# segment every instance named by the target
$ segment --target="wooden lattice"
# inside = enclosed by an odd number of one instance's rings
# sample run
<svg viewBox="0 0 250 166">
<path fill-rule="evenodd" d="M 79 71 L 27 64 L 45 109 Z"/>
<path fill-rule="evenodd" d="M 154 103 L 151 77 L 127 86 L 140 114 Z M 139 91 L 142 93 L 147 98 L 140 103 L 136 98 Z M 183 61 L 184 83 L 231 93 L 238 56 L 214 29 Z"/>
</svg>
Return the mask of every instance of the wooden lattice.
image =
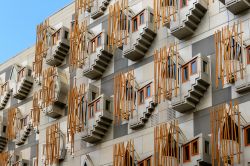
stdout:
<svg viewBox="0 0 250 166">
<path fill-rule="evenodd" d="M 240 152 L 241 142 L 241 132 L 240 124 L 241 126 L 241 121 L 238 102 L 234 100 L 234 103 L 231 101 L 228 107 L 225 103 L 215 107 L 210 110 L 210 114 L 211 136 L 211 148 L 212 164 L 213 166 L 218 164 L 219 166 L 221 162 L 222 162 L 224 166 L 228 166 L 234 164 L 236 159 L 236 163 L 240 164 L 240 156 L 241 150 Z"/>
<path fill-rule="evenodd" d="M 128 32 L 129 26 L 129 19 L 128 21 L 129 13 L 128 0 L 120 0 L 109 6 L 108 25 L 108 46 L 110 46 L 113 48 L 122 46 L 123 42 L 123 40 L 126 45 L 127 43 Z"/>
<path fill-rule="evenodd" d="M 16 134 L 18 130 L 18 127 L 16 121 L 17 123 L 17 118 L 18 108 L 11 108 L 8 110 L 8 114 L 7 129 L 7 133 L 6 135 L 8 140 L 12 140 L 16 138 Z"/>
<path fill-rule="evenodd" d="M 35 92 L 33 95 L 33 101 L 32 106 L 33 106 L 31 110 L 31 114 L 32 122 L 33 127 L 38 127 L 38 126 L 40 123 L 40 114 L 39 99 L 39 94 L 40 96 L 39 92 Z"/>
<path fill-rule="evenodd" d="M 242 28 L 242 24 L 243 23 L 239 22 L 238 23 L 233 25 L 231 29 L 228 25 L 222 28 L 222 30 L 217 30 L 214 34 L 215 47 L 216 57 L 216 88 L 218 88 L 219 84 L 219 79 L 221 79 L 222 87 L 226 83 L 232 83 L 237 80 L 238 76 L 237 74 L 239 71 L 242 80 L 243 78 L 243 71 L 244 69 L 242 52 L 243 54 L 243 39 L 242 37 L 243 33 Z"/>
<path fill-rule="evenodd" d="M 170 166 L 178 166 L 179 164 L 178 158 L 179 152 L 179 130 L 178 121 L 172 121 L 172 122 L 158 125 L 154 129 L 154 165 L 163 166 L 167 165 Z"/>
<path fill-rule="evenodd" d="M 135 155 L 134 142 L 133 140 L 129 140 L 127 143 L 123 142 L 113 145 L 113 166 L 135 166 Z"/>
<path fill-rule="evenodd" d="M 163 25 L 171 23 L 169 22 L 171 21 L 176 21 L 176 17 L 178 8 L 178 1 L 176 0 L 154 0 L 154 28 L 155 30 Z"/>
<path fill-rule="evenodd" d="M 173 44 L 171 44 L 168 48 L 164 47 L 159 50 L 155 50 L 154 57 L 154 80 L 155 102 L 156 102 L 160 103 L 162 99 L 163 100 L 171 99 L 173 95 L 173 91 L 175 96 L 177 96 L 178 92 L 179 80 L 179 67 L 180 69 L 179 60 L 179 55 L 177 51 L 177 45 Z"/>
<path fill-rule="evenodd" d="M 69 91 L 68 98 L 68 118 L 67 123 L 68 121 L 67 128 L 67 134 L 68 142 L 70 142 L 71 143 L 70 152 L 73 156 L 74 152 L 74 142 L 75 134 L 83 131 L 86 117 L 85 116 L 84 110 L 87 110 L 87 96 L 85 96 L 85 86 L 83 83 L 78 89 L 76 85 Z"/>
<path fill-rule="evenodd" d="M 9 152 L 3 152 L 1 153 L 0 154 L 0 166 L 8 166 L 8 164 L 10 156 Z"/>
<path fill-rule="evenodd" d="M 59 123 L 56 123 L 46 128 L 46 143 L 44 147 L 43 148 L 43 155 L 45 155 L 45 166 L 50 165 L 57 164 L 59 163 L 60 155 L 60 127 Z"/>
<path fill-rule="evenodd" d="M 0 95 L 4 95 L 5 92 L 9 91 L 10 87 L 9 89 L 9 81 L 6 81 L 4 84 L 0 85 L 0 89 L 1 87 L 0 91 Z"/>
<path fill-rule="evenodd" d="M 48 36 L 49 20 L 47 19 L 42 23 L 37 26 L 36 35 L 36 39 L 35 54 L 35 58 L 33 64 L 34 77 L 40 77 L 42 74 L 43 58 L 47 55 L 48 47 Z"/>
<path fill-rule="evenodd" d="M 86 11 L 89 11 L 93 4 L 93 1 L 95 0 L 75 0 L 75 11 L 78 13 L 82 13 Z"/>
<path fill-rule="evenodd" d="M 45 108 L 51 105 L 55 102 L 56 96 L 56 82 L 58 78 L 57 72 L 55 67 L 50 67 L 43 71 L 42 89 L 42 99 L 43 103 L 42 104 L 44 108 Z"/>
<path fill-rule="evenodd" d="M 114 120 L 115 124 L 119 124 L 123 119 L 127 120 L 130 118 L 128 117 L 133 117 L 133 112 L 135 109 L 136 104 L 135 100 L 136 86 L 136 80 L 134 74 L 134 70 L 132 70 L 125 73 L 121 73 L 117 74 L 114 78 Z"/>
<path fill-rule="evenodd" d="M 76 14 L 75 12 L 75 20 L 73 25 L 70 31 L 70 64 L 73 68 L 80 68 L 84 65 L 84 61 L 87 55 L 87 36 L 88 34 L 87 21 L 86 21 L 79 23 L 78 16 L 77 12 Z"/>
</svg>

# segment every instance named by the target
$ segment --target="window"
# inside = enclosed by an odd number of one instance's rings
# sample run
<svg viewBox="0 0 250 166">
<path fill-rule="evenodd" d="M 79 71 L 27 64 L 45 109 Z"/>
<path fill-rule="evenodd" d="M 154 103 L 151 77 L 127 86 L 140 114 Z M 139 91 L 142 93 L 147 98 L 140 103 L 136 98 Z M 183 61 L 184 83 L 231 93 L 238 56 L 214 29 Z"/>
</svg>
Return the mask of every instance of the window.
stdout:
<svg viewBox="0 0 250 166">
<path fill-rule="evenodd" d="M 100 101 L 99 99 L 96 103 L 96 111 L 95 109 L 96 112 L 100 111 Z"/>
<path fill-rule="evenodd" d="M 96 51 L 96 48 L 95 41 L 92 41 L 92 53 Z"/>
<path fill-rule="evenodd" d="M 151 166 L 151 159 L 148 159 L 147 162 L 147 166 Z"/>
<path fill-rule="evenodd" d="M 143 24 L 144 24 L 144 13 L 140 14 L 140 25 Z"/>
<path fill-rule="evenodd" d="M 6 126 L 3 126 L 3 133 L 7 132 L 6 131 Z"/>
<path fill-rule="evenodd" d="M 207 62 L 205 61 L 203 61 L 203 67 L 202 71 L 205 73 L 209 73 L 206 71 L 208 70 L 207 67 Z"/>
<path fill-rule="evenodd" d="M 154 21 L 154 17 L 152 13 L 150 13 L 150 22 L 153 23 Z"/>
<path fill-rule="evenodd" d="M 150 85 L 146 87 L 146 98 L 151 97 L 151 89 Z"/>
<path fill-rule="evenodd" d="M 184 146 L 183 149 L 183 161 L 186 162 L 190 161 L 190 144 L 188 144 Z"/>
<path fill-rule="evenodd" d="M 197 72 L 197 61 L 195 60 L 191 62 L 191 74 L 196 74 Z"/>
<path fill-rule="evenodd" d="M 205 153 L 208 154 L 209 154 L 209 142 L 207 141 L 205 141 Z"/>
<path fill-rule="evenodd" d="M 68 39 L 68 33 L 69 32 L 65 31 L 64 36 L 65 39 Z"/>
<path fill-rule="evenodd" d="M 138 30 L 137 17 L 133 20 L 133 32 Z"/>
<path fill-rule="evenodd" d="M 250 127 L 249 125 L 246 129 L 245 127 L 245 146 L 250 146 Z"/>
<path fill-rule="evenodd" d="M 101 46 L 101 36 L 100 34 L 97 38 L 97 47 L 100 46 Z"/>
<path fill-rule="evenodd" d="M 247 64 L 250 64 L 250 47 L 249 45 L 246 49 L 247 51 Z"/>
<path fill-rule="evenodd" d="M 142 89 L 139 93 L 139 103 L 142 104 L 144 103 L 144 90 Z"/>
<path fill-rule="evenodd" d="M 195 140 L 191 143 L 192 147 L 192 154 L 193 156 L 199 154 L 199 149 L 198 140 L 199 139 Z"/>
<path fill-rule="evenodd" d="M 182 74 L 182 79 L 183 81 L 181 82 L 185 82 L 188 81 L 189 77 L 188 65 L 187 67 L 186 65 L 183 69 Z"/>
<path fill-rule="evenodd" d="M 96 93 L 94 92 L 92 92 L 92 97 L 91 95 L 92 101 L 96 98 Z"/>
<path fill-rule="evenodd" d="M 138 165 L 141 166 L 151 166 L 151 157 L 145 159 L 141 161 L 140 161 Z"/>
<path fill-rule="evenodd" d="M 105 106 L 107 111 L 111 110 L 110 109 L 110 101 L 106 100 L 106 102 Z"/>
<path fill-rule="evenodd" d="M 181 8 L 187 6 L 188 2 L 188 0 L 181 0 L 180 3 Z"/>
<path fill-rule="evenodd" d="M 89 118 L 92 118 L 94 115 L 94 105 L 91 105 L 90 108 Z"/>
</svg>

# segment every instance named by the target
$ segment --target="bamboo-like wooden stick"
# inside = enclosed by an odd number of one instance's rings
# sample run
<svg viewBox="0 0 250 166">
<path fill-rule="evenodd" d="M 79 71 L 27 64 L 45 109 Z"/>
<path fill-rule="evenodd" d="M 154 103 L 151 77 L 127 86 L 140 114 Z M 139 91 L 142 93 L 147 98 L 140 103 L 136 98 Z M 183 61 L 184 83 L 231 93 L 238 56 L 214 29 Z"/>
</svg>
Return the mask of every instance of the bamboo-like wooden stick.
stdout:
<svg viewBox="0 0 250 166">
<path fill-rule="evenodd" d="M 10 156 L 9 152 L 1 152 L 0 155 L 0 159 L 1 163 L 0 161 L 0 166 L 8 166 L 8 163 Z"/>
</svg>

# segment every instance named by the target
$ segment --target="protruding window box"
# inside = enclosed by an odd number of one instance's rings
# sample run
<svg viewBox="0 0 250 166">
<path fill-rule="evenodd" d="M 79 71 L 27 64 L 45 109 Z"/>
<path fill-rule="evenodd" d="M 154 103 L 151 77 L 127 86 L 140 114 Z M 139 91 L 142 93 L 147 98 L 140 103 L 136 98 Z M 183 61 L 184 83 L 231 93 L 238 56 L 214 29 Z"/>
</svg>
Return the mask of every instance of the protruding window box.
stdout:
<svg viewBox="0 0 250 166">
<path fill-rule="evenodd" d="M 142 87 L 137 93 L 137 100 L 138 106 L 135 108 L 137 109 L 133 114 L 133 118 L 132 115 L 129 119 L 129 127 L 134 130 L 142 127 L 146 125 L 145 124 L 149 119 L 155 108 L 156 104 L 154 101 L 153 91 L 154 87 L 153 88 L 153 83 L 149 83 Z"/>
<path fill-rule="evenodd" d="M 235 15 L 240 14 L 241 12 L 245 12 L 244 11 L 249 9 L 250 7 L 250 1 L 248 0 L 220 0 L 220 2 L 224 4 L 228 10 L 234 14 Z"/>
<path fill-rule="evenodd" d="M 103 15 L 108 6 L 110 2 L 110 0 L 95 0 L 92 2 L 93 4 L 91 8 L 91 18 L 94 19 L 95 19 Z"/>
<path fill-rule="evenodd" d="M 131 20 L 130 25 L 130 30 L 128 39 L 127 44 L 123 45 L 123 56 L 133 61 L 136 61 L 144 57 L 146 52 L 147 52 L 151 45 L 156 35 L 156 33 L 154 30 L 153 19 L 152 14 L 153 16 L 153 11 L 152 9 L 148 7 L 134 16 Z"/>
<path fill-rule="evenodd" d="M 33 84 L 33 79 L 31 75 L 32 73 L 31 69 L 27 67 L 21 67 L 17 72 L 17 79 L 14 86 L 13 87 L 13 97 L 17 99 L 22 100 L 26 98 L 30 92 L 32 88 Z"/>
<path fill-rule="evenodd" d="M 0 152 L 2 152 L 4 150 L 7 143 L 6 135 L 7 127 L 5 123 L 4 124 L 3 119 L 1 115 L 0 118 Z"/>
<path fill-rule="evenodd" d="M 0 95 L 0 110 L 4 109 L 8 102 L 12 91 L 12 89 L 10 89 L 9 85 L 9 81 L 6 81 L 2 86 L 1 84 Z"/>
<path fill-rule="evenodd" d="M 51 93 L 54 93 L 52 99 L 52 103 L 47 106 L 44 103 L 44 101 L 42 101 L 42 110 L 45 115 L 53 118 L 57 118 L 64 115 L 65 106 L 67 101 L 68 87 L 68 83 L 66 75 L 63 71 L 57 68 L 56 69 L 56 74 L 54 77 L 54 91 Z M 43 98 L 44 100 L 44 97 Z"/>
<path fill-rule="evenodd" d="M 181 157 L 183 162 L 183 166 L 190 166 L 197 165 L 197 163 L 199 163 L 198 165 L 211 165 L 211 161 L 210 146 L 209 138 L 205 137 L 201 134 L 199 134 L 199 135 L 193 138 L 184 144 L 182 147 Z"/>
<path fill-rule="evenodd" d="M 69 39 L 69 29 L 63 26 L 62 27 L 56 30 L 51 36 L 50 42 L 49 45 L 50 46 L 47 53 L 46 59 L 46 63 L 51 66 L 57 66 L 61 65 L 64 61 L 65 57 L 68 55 L 70 46 Z"/>
<path fill-rule="evenodd" d="M 18 161 L 17 161 L 10 165 L 15 166 L 28 166 L 29 164 L 29 160 L 22 159 Z"/>
<path fill-rule="evenodd" d="M 201 97 L 203 97 L 207 89 L 210 84 L 210 65 L 209 58 L 204 56 L 202 56 L 199 54 L 193 58 L 188 62 L 182 66 L 180 74 L 180 82 L 179 93 L 176 98 L 175 95 L 172 99 L 172 108 L 177 111 L 183 113 L 187 111 L 189 111 L 195 108 L 196 106 L 200 101 Z"/>
<path fill-rule="evenodd" d="M 102 94 L 102 95 L 93 100 L 92 102 L 88 103 L 88 109 L 86 119 L 86 125 L 84 130 L 82 133 L 82 140 L 83 140 L 89 143 L 95 143 L 102 140 L 102 139 L 105 135 L 107 133 L 108 129 L 112 123 L 113 117 L 112 113 L 113 109 L 113 99 Z"/>
<path fill-rule="evenodd" d="M 203 0 L 190 0 L 192 1 L 188 1 L 187 6 L 183 6 L 180 10 L 180 12 L 176 15 L 177 17 L 176 21 L 171 21 L 170 26 L 170 30 L 172 35 L 179 39 L 182 39 L 192 35 L 194 33 L 198 26 L 201 21 L 201 20 L 206 13 L 208 6 L 207 1 Z"/>
<path fill-rule="evenodd" d="M 107 43 L 107 33 L 103 31 L 92 39 L 89 44 L 89 54 L 87 58 L 85 60 L 83 75 L 91 79 L 97 79 L 101 77 L 106 70 L 113 56 L 112 51 L 108 46 Z"/>
</svg>

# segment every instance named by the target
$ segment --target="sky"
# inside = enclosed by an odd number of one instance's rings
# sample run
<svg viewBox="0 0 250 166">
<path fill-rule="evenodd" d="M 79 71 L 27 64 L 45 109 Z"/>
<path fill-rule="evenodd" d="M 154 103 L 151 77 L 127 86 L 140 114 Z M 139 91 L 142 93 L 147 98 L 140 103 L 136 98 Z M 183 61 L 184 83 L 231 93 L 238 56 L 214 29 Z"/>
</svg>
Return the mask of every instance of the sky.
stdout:
<svg viewBox="0 0 250 166">
<path fill-rule="evenodd" d="M 48 17 L 65 6 L 71 3 L 74 0 L 6 0 L 0 3 L 0 64 L 1 64 L 12 57 L 18 54 L 18 53 L 35 44 L 36 36 L 36 25 L 40 23 Z"/>
</svg>

